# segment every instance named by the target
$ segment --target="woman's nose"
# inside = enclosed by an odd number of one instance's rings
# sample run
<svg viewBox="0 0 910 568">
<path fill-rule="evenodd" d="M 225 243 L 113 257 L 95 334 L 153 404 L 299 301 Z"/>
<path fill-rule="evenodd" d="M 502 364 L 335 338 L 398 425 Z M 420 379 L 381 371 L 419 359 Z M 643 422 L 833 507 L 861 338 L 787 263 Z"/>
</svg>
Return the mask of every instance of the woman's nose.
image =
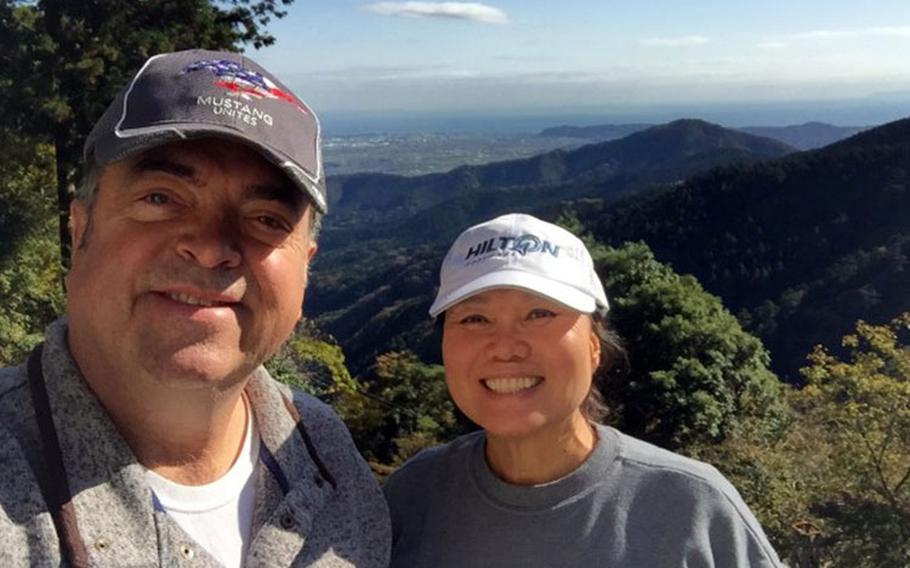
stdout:
<svg viewBox="0 0 910 568">
<path fill-rule="evenodd" d="M 525 358 L 529 355 L 531 350 L 530 345 L 520 331 L 514 330 L 501 330 L 494 333 L 489 342 L 489 353 L 494 360 L 503 361 L 521 360 Z"/>
</svg>

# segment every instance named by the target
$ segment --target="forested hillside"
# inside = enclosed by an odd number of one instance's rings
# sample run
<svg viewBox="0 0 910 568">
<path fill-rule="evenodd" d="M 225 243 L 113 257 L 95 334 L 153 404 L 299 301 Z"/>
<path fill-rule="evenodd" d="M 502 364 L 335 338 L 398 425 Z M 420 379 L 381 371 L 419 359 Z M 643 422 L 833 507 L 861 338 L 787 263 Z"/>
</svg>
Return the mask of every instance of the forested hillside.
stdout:
<svg viewBox="0 0 910 568">
<path fill-rule="evenodd" d="M 748 328 L 761 335 L 770 349 L 777 370 L 793 379 L 807 352 L 817 343 L 831 344 L 850 329 L 856 320 L 885 321 L 910 308 L 910 271 L 906 270 L 910 243 L 910 179 L 910 120 L 902 120 L 863 133 L 826 148 L 769 162 L 715 169 L 655 195 L 616 206 L 604 201 L 587 201 L 576 206 L 579 217 L 600 241 L 617 244 L 630 240 L 645 240 L 661 260 L 671 263 L 679 272 L 694 274 L 710 291 L 721 296 Z"/>
<path fill-rule="evenodd" d="M 798 370 L 811 347 L 818 342 L 830 344 L 849 330 L 856 320 L 884 321 L 909 308 L 907 260 L 910 223 L 904 213 L 910 205 L 907 176 L 910 166 L 910 120 L 885 125 L 823 149 L 758 163 L 742 163 L 706 170 L 681 183 L 670 184 L 639 197 L 590 198 L 556 203 L 538 197 L 558 193 L 552 186 L 469 193 L 420 212 L 397 224 L 381 225 L 381 237 L 358 239 L 334 250 L 328 245 L 315 265 L 313 301 L 306 307 L 342 342 L 355 369 L 369 363 L 386 342 L 416 350 L 429 360 L 436 360 L 423 313 L 434 285 L 436 265 L 447 243 L 462 228 L 506 210 L 526 211 L 551 216 L 572 210 L 598 240 L 617 246 L 627 241 L 646 241 L 661 261 L 669 262 L 678 272 L 694 274 L 709 291 L 720 296 L 746 327 L 762 337 L 771 350 L 773 367 L 789 380 L 798 381 Z M 576 191 L 595 191 L 595 186 L 579 182 Z"/>
<path fill-rule="evenodd" d="M 447 240 L 457 233 L 459 223 L 534 203 L 537 207 L 574 198 L 615 196 L 642 190 L 654 184 L 681 180 L 694 173 L 717 165 L 755 161 L 785 155 L 795 149 L 775 141 L 737 132 L 699 120 L 680 120 L 636 133 L 621 140 L 589 145 L 570 151 L 558 150 L 527 159 L 493 163 L 481 166 L 463 166 L 446 173 L 412 177 L 377 174 L 359 174 L 328 179 L 332 214 L 327 218 L 324 234 L 324 249 L 328 251 L 367 239 L 395 237 L 402 245 L 429 239 Z"/>
<path fill-rule="evenodd" d="M 681 120 L 640 132 L 618 141 L 582 147 L 572 152 L 558 151 L 532 159 L 461 168 L 448 173 L 413 178 L 373 175 L 335 180 L 345 186 L 357 188 L 353 196 L 342 188 L 339 204 L 326 219 L 320 254 L 315 261 L 307 311 L 341 341 L 355 370 L 367 365 L 386 347 L 377 337 L 391 341 L 390 345 L 413 347 L 431 359 L 433 341 L 426 341 L 426 321 L 421 312 L 433 287 L 437 263 L 451 239 L 469 225 L 507 211 L 534 212 L 556 207 L 575 197 L 607 197 L 610 201 L 682 180 L 688 176 L 720 164 L 747 163 L 788 153 L 791 149 L 776 142 L 739 133 L 698 120 Z M 558 164 L 559 183 L 544 183 L 540 175 L 542 164 Z M 391 316 L 400 326 L 391 334 L 377 332 L 377 326 Z M 536 185 L 521 185 L 527 180 L 536 180 Z M 393 198 L 398 205 L 388 205 Z"/>
</svg>

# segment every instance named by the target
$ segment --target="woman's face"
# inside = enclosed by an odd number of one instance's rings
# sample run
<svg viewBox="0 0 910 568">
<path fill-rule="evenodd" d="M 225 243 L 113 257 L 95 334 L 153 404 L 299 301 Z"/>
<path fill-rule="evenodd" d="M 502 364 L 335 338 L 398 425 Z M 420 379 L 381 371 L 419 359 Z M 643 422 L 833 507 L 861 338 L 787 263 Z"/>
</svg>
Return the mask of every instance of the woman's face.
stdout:
<svg viewBox="0 0 910 568">
<path fill-rule="evenodd" d="M 591 387 L 592 375 L 600 358 L 600 343 L 593 329 L 590 316 L 576 312 L 557 303 L 518 289 L 494 289 L 471 297 L 450 308 L 444 316 L 443 355 L 448 387 L 454 401 L 465 414 L 489 433 L 502 436 L 525 436 L 575 423 L 581 418 L 580 408 Z"/>
</svg>

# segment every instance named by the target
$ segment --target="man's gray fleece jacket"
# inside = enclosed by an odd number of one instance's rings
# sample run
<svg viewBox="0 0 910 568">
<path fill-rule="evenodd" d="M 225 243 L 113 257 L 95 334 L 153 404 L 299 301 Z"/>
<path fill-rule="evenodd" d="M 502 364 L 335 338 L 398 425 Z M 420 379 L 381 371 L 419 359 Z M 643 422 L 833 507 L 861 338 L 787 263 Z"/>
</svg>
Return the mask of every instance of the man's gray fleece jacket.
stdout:
<svg viewBox="0 0 910 568">
<path fill-rule="evenodd" d="M 293 398 L 313 447 L 309 448 L 281 396 L 291 393 L 259 367 L 246 387 L 269 462 L 258 467 L 256 504 L 251 541 L 245 566 L 387 566 L 391 538 L 386 503 L 365 462 L 360 458 L 344 425 L 327 406 L 303 394 Z M 61 320 L 48 327 L 42 361 L 50 405 L 81 535 L 92 566 L 218 566 L 217 562 L 200 547 L 161 509 L 156 507 L 142 467 L 84 381 L 67 349 L 65 320 Z M 47 479 L 47 469 L 29 388 L 26 365 L 0 371 L 0 567 L 61 565 L 59 538 L 38 483 Z"/>
</svg>

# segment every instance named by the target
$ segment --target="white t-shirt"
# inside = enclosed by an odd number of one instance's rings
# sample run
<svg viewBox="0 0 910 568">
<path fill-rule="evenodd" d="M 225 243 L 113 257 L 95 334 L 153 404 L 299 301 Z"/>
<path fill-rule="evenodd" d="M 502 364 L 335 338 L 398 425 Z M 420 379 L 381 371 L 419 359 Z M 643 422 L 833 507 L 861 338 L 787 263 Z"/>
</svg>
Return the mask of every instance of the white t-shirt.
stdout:
<svg viewBox="0 0 910 568">
<path fill-rule="evenodd" d="M 189 486 L 176 483 L 151 471 L 147 471 L 149 485 L 168 515 L 201 546 L 227 568 L 241 567 L 248 548 L 255 504 L 256 478 L 260 440 L 251 410 L 247 404 L 247 422 L 243 447 L 236 461 L 222 477 L 211 483 L 199 486 Z"/>
</svg>

